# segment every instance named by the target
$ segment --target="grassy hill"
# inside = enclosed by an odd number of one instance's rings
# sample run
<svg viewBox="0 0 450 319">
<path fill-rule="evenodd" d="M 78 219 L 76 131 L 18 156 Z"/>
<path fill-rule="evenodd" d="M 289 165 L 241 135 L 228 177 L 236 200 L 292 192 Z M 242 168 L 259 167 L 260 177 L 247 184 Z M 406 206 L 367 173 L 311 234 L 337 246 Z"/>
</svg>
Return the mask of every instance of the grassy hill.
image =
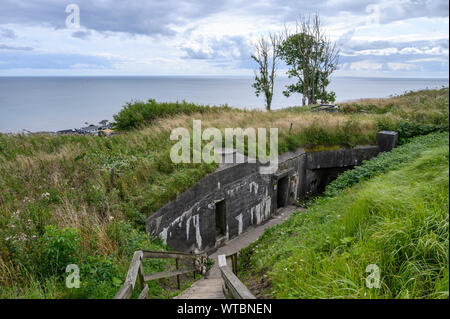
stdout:
<svg viewBox="0 0 450 319">
<path fill-rule="evenodd" d="M 114 295 L 125 275 L 132 253 L 136 249 L 167 249 L 156 239 L 151 238 L 144 232 L 144 221 L 146 217 L 193 185 L 205 175 L 215 170 L 216 164 L 172 164 L 168 154 L 174 142 L 169 139 L 171 129 L 183 126 L 191 130 L 193 119 L 202 120 L 202 128 L 215 127 L 222 130 L 227 127 L 279 127 L 279 153 L 302 146 L 312 149 L 316 146 L 371 144 L 376 143 L 376 132 L 381 129 L 399 130 L 402 139 L 435 131 L 448 130 L 448 87 L 440 90 L 421 91 L 390 99 L 341 105 L 343 111 L 334 113 L 312 113 L 309 108 L 293 108 L 270 112 L 240 110 L 227 107 L 208 107 L 185 103 L 158 103 L 153 100 L 128 104 L 114 117 L 121 134 L 110 137 L 84 136 L 18 135 L 0 135 L 0 297 L 53 297 L 57 298 L 86 297 L 108 298 Z M 69 263 L 82 264 L 82 288 L 76 291 L 66 289 L 63 281 L 65 266 Z M 156 296 L 168 295 L 156 284 L 151 292 Z M 148 265 L 158 270 L 164 265 Z"/>
<path fill-rule="evenodd" d="M 434 133 L 427 136 L 417 138 L 380 158 L 374 158 L 361 166 L 358 170 L 348 171 L 328 186 L 325 197 L 321 198 L 305 211 L 298 211 L 285 223 L 269 230 L 260 239 L 245 250 L 241 259 L 241 276 L 257 294 L 275 298 L 448 298 L 449 286 L 449 224 L 449 142 L 447 133 Z M 380 288 L 367 288 L 365 279 L 372 271 L 368 265 L 376 265 L 380 271 Z M 352 177 L 361 177 L 366 180 L 351 186 Z"/>
</svg>

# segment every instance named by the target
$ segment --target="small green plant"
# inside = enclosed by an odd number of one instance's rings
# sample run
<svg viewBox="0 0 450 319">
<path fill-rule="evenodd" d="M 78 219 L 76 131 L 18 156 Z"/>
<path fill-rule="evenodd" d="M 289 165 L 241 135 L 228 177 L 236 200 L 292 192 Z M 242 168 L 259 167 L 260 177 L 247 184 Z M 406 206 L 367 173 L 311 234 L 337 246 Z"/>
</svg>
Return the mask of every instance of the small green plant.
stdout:
<svg viewBox="0 0 450 319">
<path fill-rule="evenodd" d="M 82 258 L 82 254 L 80 244 L 80 235 L 78 230 L 71 228 L 60 228 L 50 225 L 45 228 L 45 232 L 40 241 L 40 245 L 41 249 L 40 254 L 40 262 L 41 274 L 44 276 L 55 276 L 62 277 L 68 264 L 77 264 Z"/>
</svg>

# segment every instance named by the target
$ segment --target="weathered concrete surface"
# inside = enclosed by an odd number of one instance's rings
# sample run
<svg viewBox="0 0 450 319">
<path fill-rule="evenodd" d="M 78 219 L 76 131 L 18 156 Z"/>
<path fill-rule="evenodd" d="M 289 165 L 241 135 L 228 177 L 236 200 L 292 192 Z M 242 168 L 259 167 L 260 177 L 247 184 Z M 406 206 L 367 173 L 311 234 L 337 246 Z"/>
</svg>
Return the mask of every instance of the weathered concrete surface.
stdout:
<svg viewBox="0 0 450 319">
<path fill-rule="evenodd" d="M 293 206 L 287 206 L 278 210 L 277 214 L 272 218 L 266 222 L 255 227 L 250 228 L 239 236 L 227 242 L 208 257 L 214 259 L 214 264 L 207 275 L 201 279 L 197 281 L 189 288 L 175 298 L 176 299 L 225 299 L 222 288 L 223 282 L 218 265 L 218 256 L 223 254 L 226 255 L 234 254 L 257 240 L 263 233 L 265 229 L 281 223 L 288 219 L 296 210 L 300 210 L 300 208 Z"/>
<path fill-rule="evenodd" d="M 166 244 L 178 250 L 187 251 L 208 251 L 216 247 L 216 229 L 215 206 L 217 201 L 226 199 L 226 232 L 223 237 L 227 240 L 239 235 L 247 228 L 259 224 L 270 217 L 272 212 L 272 191 L 270 186 L 270 176 L 259 174 L 258 165 L 250 163 L 234 164 L 227 164 L 226 168 L 221 168 L 212 174 L 208 175 L 193 187 L 182 194 L 175 200 L 169 203 L 147 219 L 146 223 L 147 231 L 154 235 L 159 235 Z"/>
<path fill-rule="evenodd" d="M 303 171 L 298 173 L 302 178 L 302 183 L 299 197 L 301 198 L 308 197 L 321 192 L 324 191 L 325 187 L 341 173 L 356 166 L 361 164 L 363 161 L 368 160 L 376 156 L 379 152 L 379 148 L 376 146 L 364 145 L 366 146 L 357 146 L 351 149 L 342 148 L 330 151 L 306 152 L 302 167 Z"/>
<path fill-rule="evenodd" d="M 249 227 L 258 225 L 265 221 L 279 208 L 296 202 L 297 198 L 305 198 L 323 190 L 327 184 L 343 171 L 377 155 L 379 151 L 377 146 L 358 146 L 351 149 L 342 148 L 335 150 L 312 152 L 307 152 L 301 147 L 295 152 L 288 152 L 279 156 L 279 162 L 278 171 L 271 175 L 260 174 L 258 163 L 237 163 L 221 164 L 215 172 L 204 177 L 196 185 L 180 195 L 177 199 L 169 203 L 147 219 L 146 224 L 147 231 L 153 235 L 158 235 L 163 239 L 164 243 L 177 250 L 190 252 L 207 251 L 212 251 L 225 242 L 239 235 Z M 244 155 L 237 153 L 230 153 L 232 157 L 246 160 Z M 225 225 L 216 225 L 217 220 L 223 220 Z M 225 218 L 215 217 L 224 211 Z M 226 205 L 216 206 L 222 200 Z"/>
</svg>

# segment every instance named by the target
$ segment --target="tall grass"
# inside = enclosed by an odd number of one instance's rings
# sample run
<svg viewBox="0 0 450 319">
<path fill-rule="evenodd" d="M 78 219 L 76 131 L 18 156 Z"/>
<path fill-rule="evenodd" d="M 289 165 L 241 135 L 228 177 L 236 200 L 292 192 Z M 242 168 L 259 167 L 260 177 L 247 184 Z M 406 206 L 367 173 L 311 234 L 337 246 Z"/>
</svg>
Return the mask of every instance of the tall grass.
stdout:
<svg viewBox="0 0 450 319">
<path fill-rule="evenodd" d="M 171 129 L 185 126 L 191 133 L 193 119 L 201 120 L 203 128 L 216 127 L 223 132 L 225 128 L 268 128 L 275 127 L 279 129 L 279 152 L 282 153 L 303 146 L 313 149 L 319 145 L 346 146 L 376 143 L 376 133 L 385 115 L 362 113 L 312 113 L 307 110 L 292 109 L 268 112 L 231 109 L 227 107 L 206 107 L 185 103 L 158 103 L 152 100 L 147 103 L 128 104 L 116 117 L 116 126 L 122 130 L 120 134 L 108 138 L 92 136 L 0 135 L 0 297 L 20 296 L 75 297 L 74 292 L 67 291 L 60 276 L 61 271 L 42 274 L 40 257 L 48 245 L 44 238 L 57 237 L 64 243 L 64 233 L 57 230 L 68 229 L 68 235 L 75 231 L 77 240 L 77 253 L 69 253 L 78 263 L 90 266 L 83 269 L 84 285 L 76 297 L 111 297 L 125 276 L 133 249 L 168 249 L 157 240 L 149 237 L 144 230 L 144 219 L 217 168 L 216 164 L 175 164 L 170 161 L 169 152 L 174 142 L 169 139 Z M 390 114 L 384 124 L 387 129 L 395 126 L 401 118 Z M 155 284 L 151 290 L 156 297 L 166 294 Z M 51 258 L 45 258 L 49 270 L 59 265 Z M 60 244 L 57 249 L 67 253 L 71 251 L 71 246 Z M 103 280 L 106 273 L 110 274 L 107 280 Z M 53 290 L 55 281 L 59 285 Z M 56 227 L 55 233 L 49 226 Z M 161 265 L 154 265 L 155 270 Z"/>
<path fill-rule="evenodd" d="M 389 171 L 392 170 L 397 169 L 414 160 L 426 149 L 449 143 L 449 138 L 448 133 L 435 133 L 423 136 L 418 136 L 409 140 L 409 143 L 403 145 L 395 148 L 389 153 L 383 152 L 376 157 L 364 162 L 363 165 L 354 168 L 339 175 L 337 179 L 332 182 L 326 187 L 325 194 L 327 196 L 334 196 L 344 189 L 350 187 L 359 182 Z"/>
<path fill-rule="evenodd" d="M 266 281 L 271 285 L 263 292 L 274 298 L 448 298 L 448 255 L 449 247 L 448 210 L 449 158 L 448 140 L 438 147 L 432 147 L 401 168 L 360 183 L 340 193 L 335 197 L 321 199 L 305 212 L 298 212 L 285 223 L 266 232 L 262 238 L 247 249 L 241 261 L 242 268 L 251 273 L 252 280 L 242 274 L 249 284 L 255 281 Z M 366 267 L 371 264 L 377 265 L 381 271 L 381 288 L 368 288 L 364 282 L 367 276 Z"/>
</svg>

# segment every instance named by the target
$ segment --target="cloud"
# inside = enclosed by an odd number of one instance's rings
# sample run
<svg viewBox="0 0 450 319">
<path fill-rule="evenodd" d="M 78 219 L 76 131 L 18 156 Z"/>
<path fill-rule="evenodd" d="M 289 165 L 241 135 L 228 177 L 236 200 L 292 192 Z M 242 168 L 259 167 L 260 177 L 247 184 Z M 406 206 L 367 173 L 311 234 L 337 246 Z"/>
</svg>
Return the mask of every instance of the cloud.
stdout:
<svg viewBox="0 0 450 319">
<path fill-rule="evenodd" d="M 389 62 L 388 61 L 387 65 L 391 70 L 396 71 L 407 70 L 405 71 L 417 70 L 421 68 L 419 66 L 407 63 Z"/>
<path fill-rule="evenodd" d="M 88 29 L 88 31 L 75 31 L 72 35 L 72 37 L 81 39 L 85 39 L 90 38 L 88 37 L 92 34 L 91 33 Z"/>
<path fill-rule="evenodd" d="M 16 33 L 12 30 L 7 28 L 4 28 L 0 27 L 0 38 L 11 39 L 16 39 L 17 37 Z"/>
<path fill-rule="evenodd" d="M 300 14 L 318 12 L 324 17 L 334 17 L 340 13 L 345 13 L 370 18 L 375 12 L 380 23 L 384 23 L 417 17 L 447 17 L 449 8 L 447 0 L 405 0 L 401 1 L 381 0 L 363 0 L 359 1 L 341 0 L 318 1 L 314 0 L 274 0 L 269 2 L 264 1 L 228 0 L 212 2 L 208 0 L 164 0 L 137 1 L 125 0 L 121 1 L 105 0 L 100 1 L 78 0 L 77 4 L 80 9 L 80 22 L 83 27 L 101 32 L 122 32 L 134 34 L 173 36 L 177 33 L 177 26 L 182 26 L 196 20 L 211 16 L 215 14 L 228 12 L 232 14 L 237 11 L 245 16 L 266 17 L 276 18 L 280 23 L 294 21 Z M 25 1 L 9 0 L 3 0 L 0 12 L 0 21 L 5 24 L 44 25 L 58 29 L 65 28 L 65 21 L 68 15 L 65 11 L 67 3 L 59 0 L 29 0 Z M 367 11 L 368 7 L 375 9 Z"/>
<path fill-rule="evenodd" d="M 257 1 L 227 0 L 212 3 L 208 0 L 151 0 L 145 1 L 79 0 L 81 29 L 66 30 L 65 22 L 68 15 L 65 10 L 67 3 L 56 0 L 2 0 L 0 15 L 0 59 L 2 68 L 68 69 L 111 68 L 111 72 L 125 73 L 135 69 L 141 72 L 161 73 L 186 72 L 250 74 L 255 65 L 250 57 L 253 50 L 251 41 L 261 34 L 281 29 L 284 23 L 290 26 L 300 15 L 318 12 L 331 38 L 336 39 L 341 51 L 341 69 L 358 74 L 359 70 L 387 72 L 408 72 L 420 69 L 441 73 L 448 72 L 448 20 L 438 17 L 448 17 L 448 0 L 363 0 L 359 1 L 349 0 L 261 0 Z M 160 59 L 168 60 L 164 63 L 154 62 Z M 184 60 L 184 67 L 177 66 Z M 108 59 L 108 55 L 119 60 Z"/>
<path fill-rule="evenodd" d="M 415 48 L 420 51 L 427 50 L 431 48 L 435 48 L 448 49 L 449 45 L 449 38 L 445 39 L 431 40 L 407 41 L 403 42 L 395 41 L 386 41 L 382 40 L 378 41 L 358 40 L 348 40 L 341 45 L 341 49 L 344 54 L 353 54 L 358 51 L 383 50 L 391 48 L 395 48 L 399 51 L 410 48 Z"/>
<path fill-rule="evenodd" d="M 236 60 L 249 59 L 251 54 L 252 49 L 246 37 L 242 36 L 225 36 L 220 38 L 211 38 L 201 37 L 183 48 L 186 54 L 187 55 L 183 58 L 213 60 L 211 59 L 222 60 Z"/>
<path fill-rule="evenodd" d="M 3 61 L 7 63 L 0 64 L 0 69 L 65 69 L 80 68 L 80 65 L 86 67 L 99 69 L 112 67 L 114 60 L 108 59 L 103 57 L 74 54 L 37 54 L 25 52 L 18 52 L 12 53 L 5 51 L 0 51 L 0 61 Z"/>
<path fill-rule="evenodd" d="M 264 13 L 268 15 L 276 15 L 281 16 L 284 21 L 293 21 L 298 18 L 300 14 L 318 12 L 322 17 L 329 18 L 333 18 L 340 14 L 345 14 L 363 17 L 365 23 L 379 23 L 384 24 L 396 21 L 420 17 L 447 17 L 449 10 L 448 0 L 401 0 L 397 1 L 389 0 L 331 0 L 327 1 L 305 0 L 301 1 L 295 0 L 278 0 L 271 2 L 273 6 L 253 6 L 252 9 L 258 13 Z"/>
<path fill-rule="evenodd" d="M 341 47 L 346 46 L 347 46 L 349 42 L 350 42 L 352 38 L 355 33 L 355 28 L 352 28 L 352 29 L 348 31 L 341 35 L 337 41 L 337 46 Z"/>
<path fill-rule="evenodd" d="M 384 0 L 374 4 L 373 5 L 374 11 L 378 15 L 379 23 L 388 23 L 395 21 L 420 17 L 447 17 L 449 10 L 449 4 L 447 0 L 410 0 L 398 1 Z"/>
<path fill-rule="evenodd" d="M 213 5 L 208 1 L 167 0 L 163 1 L 118 1 L 106 0 L 100 1 L 80 0 L 76 2 L 80 9 L 80 23 L 83 27 L 101 32 L 123 32 L 131 34 L 158 35 L 170 36 L 175 34 L 174 26 L 183 24 L 190 20 L 216 12 L 223 6 L 218 2 Z M 68 15 L 65 11 L 67 3 L 59 0 L 29 0 L 25 2 L 20 2 L 16 0 L 3 0 L 0 12 L 0 22 L 8 24 L 36 25 L 49 26 L 56 29 L 65 29 L 65 22 Z"/>
<path fill-rule="evenodd" d="M 374 71 L 379 70 L 381 70 L 383 65 L 381 63 L 377 63 L 369 60 L 364 60 L 362 61 L 350 63 L 349 68 L 351 70 L 355 71 L 370 70 Z"/>
</svg>

